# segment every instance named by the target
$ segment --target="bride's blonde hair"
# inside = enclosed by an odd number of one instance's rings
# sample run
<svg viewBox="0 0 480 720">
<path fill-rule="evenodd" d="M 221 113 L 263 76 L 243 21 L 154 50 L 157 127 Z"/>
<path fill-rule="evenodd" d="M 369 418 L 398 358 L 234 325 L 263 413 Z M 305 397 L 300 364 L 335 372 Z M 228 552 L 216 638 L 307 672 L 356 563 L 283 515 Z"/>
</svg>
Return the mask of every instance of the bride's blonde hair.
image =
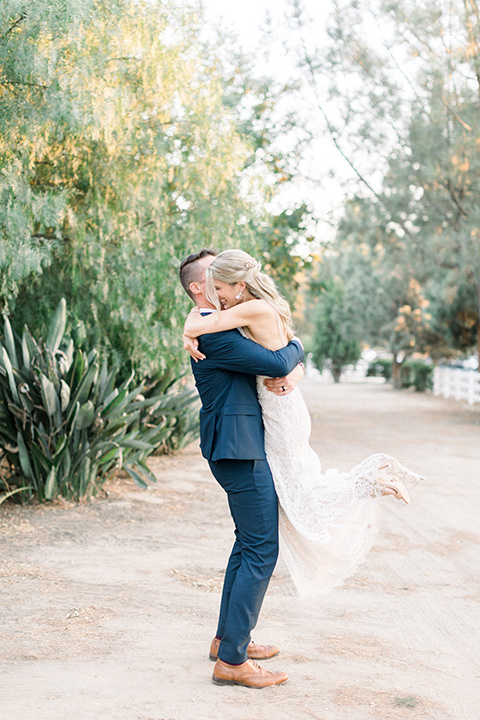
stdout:
<svg viewBox="0 0 480 720">
<path fill-rule="evenodd" d="M 206 270 L 206 295 L 209 301 L 220 311 L 221 306 L 215 291 L 214 282 L 216 280 L 233 286 L 238 282 L 245 282 L 246 288 L 253 297 L 265 300 L 273 306 L 279 315 L 289 341 L 294 335 L 290 307 L 286 300 L 280 295 L 273 280 L 267 275 L 261 271 L 261 264 L 243 250 L 232 249 L 221 252 L 212 262 Z"/>
</svg>

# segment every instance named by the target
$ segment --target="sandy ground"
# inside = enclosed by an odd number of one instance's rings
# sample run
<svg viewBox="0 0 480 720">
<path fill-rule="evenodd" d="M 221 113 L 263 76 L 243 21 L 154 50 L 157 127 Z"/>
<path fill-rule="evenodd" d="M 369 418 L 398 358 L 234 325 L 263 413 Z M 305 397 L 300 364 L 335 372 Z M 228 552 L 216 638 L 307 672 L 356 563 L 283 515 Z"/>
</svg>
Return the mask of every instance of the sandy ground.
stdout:
<svg viewBox="0 0 480 720">
<path fill-rule="evenodd" d="M 312 605 L 299 601 L 281 561 L 272 581 L 254 639 L 281 645 L 282 655 L 268 662 L 268 667 L 289 671 L 288 684 L 259 690 L 236 687 L 215 687 L 210 680 L 213 664 L 208 659 L 208 646 L 214 633 L 223 572 L 232 540 L 232 527 L 223 491 L 216 485 L 195 445 L 178 457 L 153 460 L 159 483 L 145 492 L 123 479 L 109 485 L 107 498 L 79 506 L 55 504 L 38 507 L 0 506 L 1 578 L 1 718 L 20 720 L 94 719 L 125 720 L 388 720 L 392 719 L 477 720 L 480 716 L 480 532 L 478 495 L 480 488 L 480 407 L 391 388 L 374 382 L 334 384 L 304 379 L 303 390 L 313 417 L 313 444 L 327 467 L 348 468 L 373 451 L 385 450 L 428 478 L 412 492 L 411 506 L 385 498 L 378 538 L 364 565 L 342 588 Z"/>
</svg>

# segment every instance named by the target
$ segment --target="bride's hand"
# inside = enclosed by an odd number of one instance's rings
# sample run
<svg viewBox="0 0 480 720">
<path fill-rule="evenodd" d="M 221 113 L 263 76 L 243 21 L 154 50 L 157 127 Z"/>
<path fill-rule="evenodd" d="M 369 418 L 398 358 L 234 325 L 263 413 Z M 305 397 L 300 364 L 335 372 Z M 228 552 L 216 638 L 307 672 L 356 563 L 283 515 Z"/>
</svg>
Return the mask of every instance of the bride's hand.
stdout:
<svg viewBox="0 0 480 720">
<path fill-rule="evenodd" d="M 183 334 L 183 347 L 197 363 L 198 360 L 202 360 L 206 358 L 206 356 L 198 350 L 198 342 L 197 338 L 191 338 Z"/>
<path fill-rule="evenodd" d="M 304 375 L 304 369 L 303 365 L 299 364 L 294 369 L 288 376 L 280 378 L 267 378 L 263 380 L 264 384 L 268 390 L 276 395 L 282 396 L 287 395 L 293 390 Z"/>
<path fill-rule="evenodd" d="M 195 331 L 195 322 L 200 316 L 198 307 L 193 307 L 190 311 L 185 320 L 184 325 L 183 331 L 184 341 L 184 347 L 189 353 L 192 346 L 191 342 L 188 348 L 185 344 L 185 336 L 193 340 L 197 337 L 199 333 Z"/>
</svg>

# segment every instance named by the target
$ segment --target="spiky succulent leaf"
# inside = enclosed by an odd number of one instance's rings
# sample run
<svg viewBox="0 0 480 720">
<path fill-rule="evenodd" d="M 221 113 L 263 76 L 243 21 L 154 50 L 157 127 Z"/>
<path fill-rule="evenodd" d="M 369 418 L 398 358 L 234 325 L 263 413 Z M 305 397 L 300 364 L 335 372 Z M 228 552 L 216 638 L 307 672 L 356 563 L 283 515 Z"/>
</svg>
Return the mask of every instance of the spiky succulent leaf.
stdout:
<svg viewBox="0 0 480 720">
<path fill-rule="evenodd" d="M 147 489 L 148 485 L 144 478 L 130 465 L 124 464 L 124 469 L 130 476 L 134 480 L 135 484 L 143 489 Z"/>
<path fill-rule="evenodd" d="M 87 402 L 81 405 L 74 424 L 74 429 L 79 430 L 83 430 L 91 426 L 95 419 L 97 413 L 93 404 L 89 399 Z"/>
<path fill-rule="evenodd" d="M 15 380 L 13 375 L 13 371 L 9 356 L 5 347 L 2 345 L 0 352 L 0 364 L 3 368 L 8 381 L 10 392 L 14 401 L 18 404 L 20 402 L 16 385 Z"/>
<path fill-rule="evenodd" d="M 50 325 L 46 343 L 46 347 L 54 354 L 56 353 L 60 346 L 65 331 L 66 321 L 66 302 L 64 298 L 62 298 L 59 303 L 56 310 Z"/>
<path fill-rule="evenodd" d="M 5 318 L 4 323 L 4 339 L 5 347 L 10 359 L 10 361 L 13 367 L 18 368 L 18 362 L 16 350 L 15 346 L 15 342 L 11 326 L 8 318 Z"/>
<path fill-rule="evenodd" d="M 19 454 L 19 460 L 22 471 L 25 477 L 30 478 L 32 477 L 32 469 L 29 454 L 22 434 L 19 430 L 17 433 L 17 443 Z"/>
<path fill-rule="evenodd" d="M 38 344 L 31 335 L 27 327 L 25 327 L 22 336 L 22 357 L 24 368 L 28 373 L 30 371 L 32 359 L 36 357 L 40 353 L 40 349 Z"/>
<path fill-rule="evenodd" d="M 71 393 L 69 385 L 62 378 L 60 381 L 60 391 L 61 409 L 65 413 L 69 406 Z"/>
<path fill-rule="evenodd" d="M 50 500 L 54 498 L 56 487 L 56 468 L 52 467 L 47 477 L 44 490 L 44 496 L 46 500 Z"/>
<path fill-rule="evenodd" d="M 90 366 L 86 373 L 79 384 L 74 395 L 74 399 L 83 404 L 89 399 L 90 393 L 92 386 L 97 380 L 98 376 L 99 369 L 97 364 L 93 364 L 95 365 Z"/>
<path fill-rule="evenodd" d="M 57 395 L 53 384 L 50 379 L 46 377 L 43 373 L 39 373 L 39 378 L 43 403 L 48 416 L 52 417 L 56 411 L 57 407 Z"/>
</svg>

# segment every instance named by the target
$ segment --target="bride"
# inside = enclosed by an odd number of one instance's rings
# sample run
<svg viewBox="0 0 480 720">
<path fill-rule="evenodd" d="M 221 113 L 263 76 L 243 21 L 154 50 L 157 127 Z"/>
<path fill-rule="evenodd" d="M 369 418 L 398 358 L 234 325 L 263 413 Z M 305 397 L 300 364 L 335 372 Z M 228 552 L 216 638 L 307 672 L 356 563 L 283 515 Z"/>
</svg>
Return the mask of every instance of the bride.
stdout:
<svg viewBox="0 0 480 720">
<path fill-rule="evenodd" d="M 376 529 L 376 520 L 380 497 L 389 494 L 409 503 L 407 485 L 415 485 L 422 478 L 401 465 L 396 459 L 383 453 L 371 455 L 347 473 L 330 470 L 322 475 L 320 460 L 309 444 L 311 420 L 305 403 L 298 387 L 288 394 L 276 394 L 266 389 L 263 377 L 257 377 L 257 389 L 265 430 L 265 449 L 279 501 L 279 527 L 283 555 L 293 580 L 300 594 L 306 597 L 328 592 L 353 573 L 370 548 Z M 216 257 L 206 271 L 206 295 L 218 311 L 202 316 L 196 308 L 188 315 L 184 328 L 184 346 L 195 360 L 200 361 L 205 357 L 198 349 L 197 336 L 237 328 L 252 340 L 271 350 L 282 348 L 294 337 L 289 304 L 280 296 L 272 279 L 261 271 L 261 264 L 243 250 L 226 250 Z"/>
</svg>

